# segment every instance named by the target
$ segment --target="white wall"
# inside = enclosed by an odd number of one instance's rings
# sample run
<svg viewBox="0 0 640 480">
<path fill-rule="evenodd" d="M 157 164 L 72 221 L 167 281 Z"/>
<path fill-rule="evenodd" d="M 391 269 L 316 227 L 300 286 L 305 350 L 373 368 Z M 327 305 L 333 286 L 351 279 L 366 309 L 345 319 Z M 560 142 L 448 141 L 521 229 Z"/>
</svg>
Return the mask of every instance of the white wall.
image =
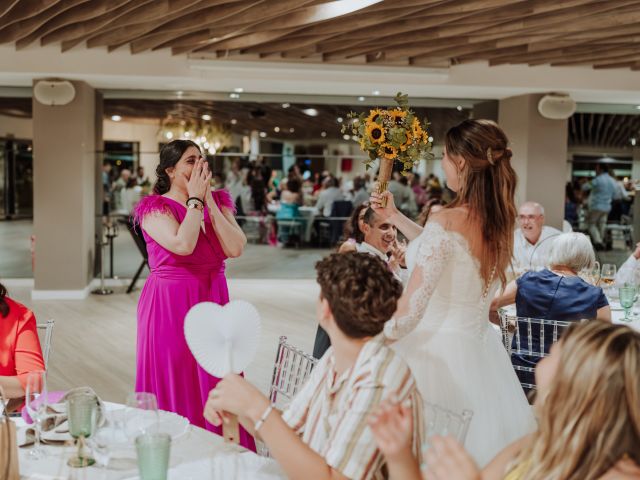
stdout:
<svg viewBox="0 0 640 480">
<path fill-rule="evenodd" d="M 103 125 L 103 137 L 105 141 L 122 141 L 139 142 L 140 146 L 140 165 L 144 167 L 145 173 L 152 181 L 155 177 L 154 173 L 158 162 L 158 133 L 160 126 L 160 121 L 151 121 L 143 123 L 136 122 L 136 123 L 120 121 L 116 122 L 109 120 L 104 120 Z"/>
</svg>

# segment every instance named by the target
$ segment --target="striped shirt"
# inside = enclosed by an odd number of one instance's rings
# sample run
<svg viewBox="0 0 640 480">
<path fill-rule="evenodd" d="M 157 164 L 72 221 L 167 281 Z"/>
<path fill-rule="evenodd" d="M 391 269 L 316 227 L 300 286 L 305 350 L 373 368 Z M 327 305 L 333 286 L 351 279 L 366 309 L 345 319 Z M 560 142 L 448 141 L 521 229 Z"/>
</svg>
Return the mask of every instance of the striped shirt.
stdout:
<svg viewBox="0 0 640 480">
<path fill-rule="evenodd" d="M 422 462 L 420 446 L 424 438 L 423 404 L 411 371 L 402 358 L 384 344 L 384 337 L 380 335 L 365 343 L 355 363 L 351 368 L 336 378 L 333 348 L 328 350 L 314 369 L 308 380 L 283 413 L 282 418 L 302 439 L 312 449 L 325 458 L 328 465 L 349 479 L 382 479 L 388 477 L 384 457 L 378 448 L 367 422 L 369 415 L 380 402 L 395 394 L 400 402 L 409 399 L 412 407 L 414 428 L 413 443 L 414 455 Z"/>
</svg>

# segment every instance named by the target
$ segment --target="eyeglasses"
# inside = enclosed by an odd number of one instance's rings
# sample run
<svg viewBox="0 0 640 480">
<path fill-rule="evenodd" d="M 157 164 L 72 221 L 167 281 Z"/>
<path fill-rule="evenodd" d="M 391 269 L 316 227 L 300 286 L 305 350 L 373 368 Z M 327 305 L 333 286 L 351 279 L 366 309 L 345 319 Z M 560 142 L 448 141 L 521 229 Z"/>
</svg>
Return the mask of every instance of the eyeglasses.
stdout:
<svg viewBox="0 0 640 480">
<path fill-rule="evenodd" d="M 517 218 L 519 222 L 522 222 L 533 221 L 542 216 L 540 215 L 518 215 Z"/>
</svg>

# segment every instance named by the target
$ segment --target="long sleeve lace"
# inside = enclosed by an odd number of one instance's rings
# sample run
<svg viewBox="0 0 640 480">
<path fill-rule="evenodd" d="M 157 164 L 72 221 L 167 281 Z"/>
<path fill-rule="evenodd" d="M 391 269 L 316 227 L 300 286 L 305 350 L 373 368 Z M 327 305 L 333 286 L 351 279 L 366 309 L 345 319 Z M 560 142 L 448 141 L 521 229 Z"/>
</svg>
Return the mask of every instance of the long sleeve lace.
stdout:
<svg viewBox="0 0 640 480">
<path fill-rule="evenodd" d="M 429 301 L 437 285 L 439 279 L 445 267 L 453 254 L 453 248 L 450 237 L 444 228 L 438 222 L 428 222 L 419 240 L 420 244 L 417 252 L 415 265 L 408 282 L 406 290 L 400 300 L 395 316 L 385 324 L 384 335 L 388 338 L 394 340 L 400 339 L 411 332 L 416 326 L 424 315 Z"/>
<path fill-rule="evenodd" d="M 630 285 L 635 284 L 635 273 L 636 269 L 640 266 L 640 263 L 632 254 L 624 263 L 620 268 L 617 273 L 616 278 L 616 283 L 620 285 L 628 284 Z"/>
</svg>

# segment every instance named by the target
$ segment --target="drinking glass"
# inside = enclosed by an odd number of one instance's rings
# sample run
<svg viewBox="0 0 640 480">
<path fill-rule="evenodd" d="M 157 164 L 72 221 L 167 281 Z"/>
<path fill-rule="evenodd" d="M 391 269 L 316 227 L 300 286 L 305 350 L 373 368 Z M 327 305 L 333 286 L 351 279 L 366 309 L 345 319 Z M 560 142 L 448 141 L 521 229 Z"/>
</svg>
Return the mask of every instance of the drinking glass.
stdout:
<svg viewBox="0 0 640 480">
<path fill-rule="evenodd" d="M 25 391 L 25 406 L 29 415 L 33 421 L 35 426 L 35 439 L 33 448 L 29 452 L 29 456 L 34 459 L 38 459 L 43 458 L 46 454 L 40 443 L 41 431 L 42 422 L 47 414 L 48 403 L 47 398 L 46 371 L 33 371 L 28 374 Z"/>
<path fill-rule="evenodd" d="M 600 280 L 601 275 L 600 264 L 596 261 L 592 268 L 586 268 L 582 270 L 579 274 L 581 278 L 592 285 L 597 286 Z"/>
<path fill-rule="evenodd" d="M 631 322 L 633 319 L 629 316 L 636 299 L 637 291 L 636 287 L 632 286 L 623 286 L 618 289 L 619 295 L 619 300 L 621 305 L 624 309 L 625 313 L 623 321 L 627 322 Z"/>
<path fill-rule="evenodd" d="M 67 409 L 69 432 L 72 437 L 77 440 L 78 448 L 77 454 L 68 460 L 67 464 L 71 467 L 76 468 L 86 467 L 95 464 L 95 459 L 90 456 L 85 450 L 85 439 L 91 437 L 95 430 L 98 416 L 98 400 L 95 394 L 84 392 L 78 392 L 71 395 L 67 398 Z"/>
<path fill-rule="evenodd" d="M 130 440 L 133 440 L 140 435 L 150 433 L 157 433 L 159 420 L 156 396 L 152 393 L 140 392 L 136 392 L 127 397 L 127 407 L 125 418 L 125 433 Z"/>
<path fill-rule="evenodd" d="M 136 437 L 135 442 L 140 480 L 166 480 L 167 477 L 170 455 L 171 436 L 165 433 L 146 433 Z"/>
<path fill-rule="evenodd" d="M 615 264 L 603 264 L 602 266 L 601 273 L 600 281 L 608 290 L 615 283 L 616 269 Z"/>
</svg>

